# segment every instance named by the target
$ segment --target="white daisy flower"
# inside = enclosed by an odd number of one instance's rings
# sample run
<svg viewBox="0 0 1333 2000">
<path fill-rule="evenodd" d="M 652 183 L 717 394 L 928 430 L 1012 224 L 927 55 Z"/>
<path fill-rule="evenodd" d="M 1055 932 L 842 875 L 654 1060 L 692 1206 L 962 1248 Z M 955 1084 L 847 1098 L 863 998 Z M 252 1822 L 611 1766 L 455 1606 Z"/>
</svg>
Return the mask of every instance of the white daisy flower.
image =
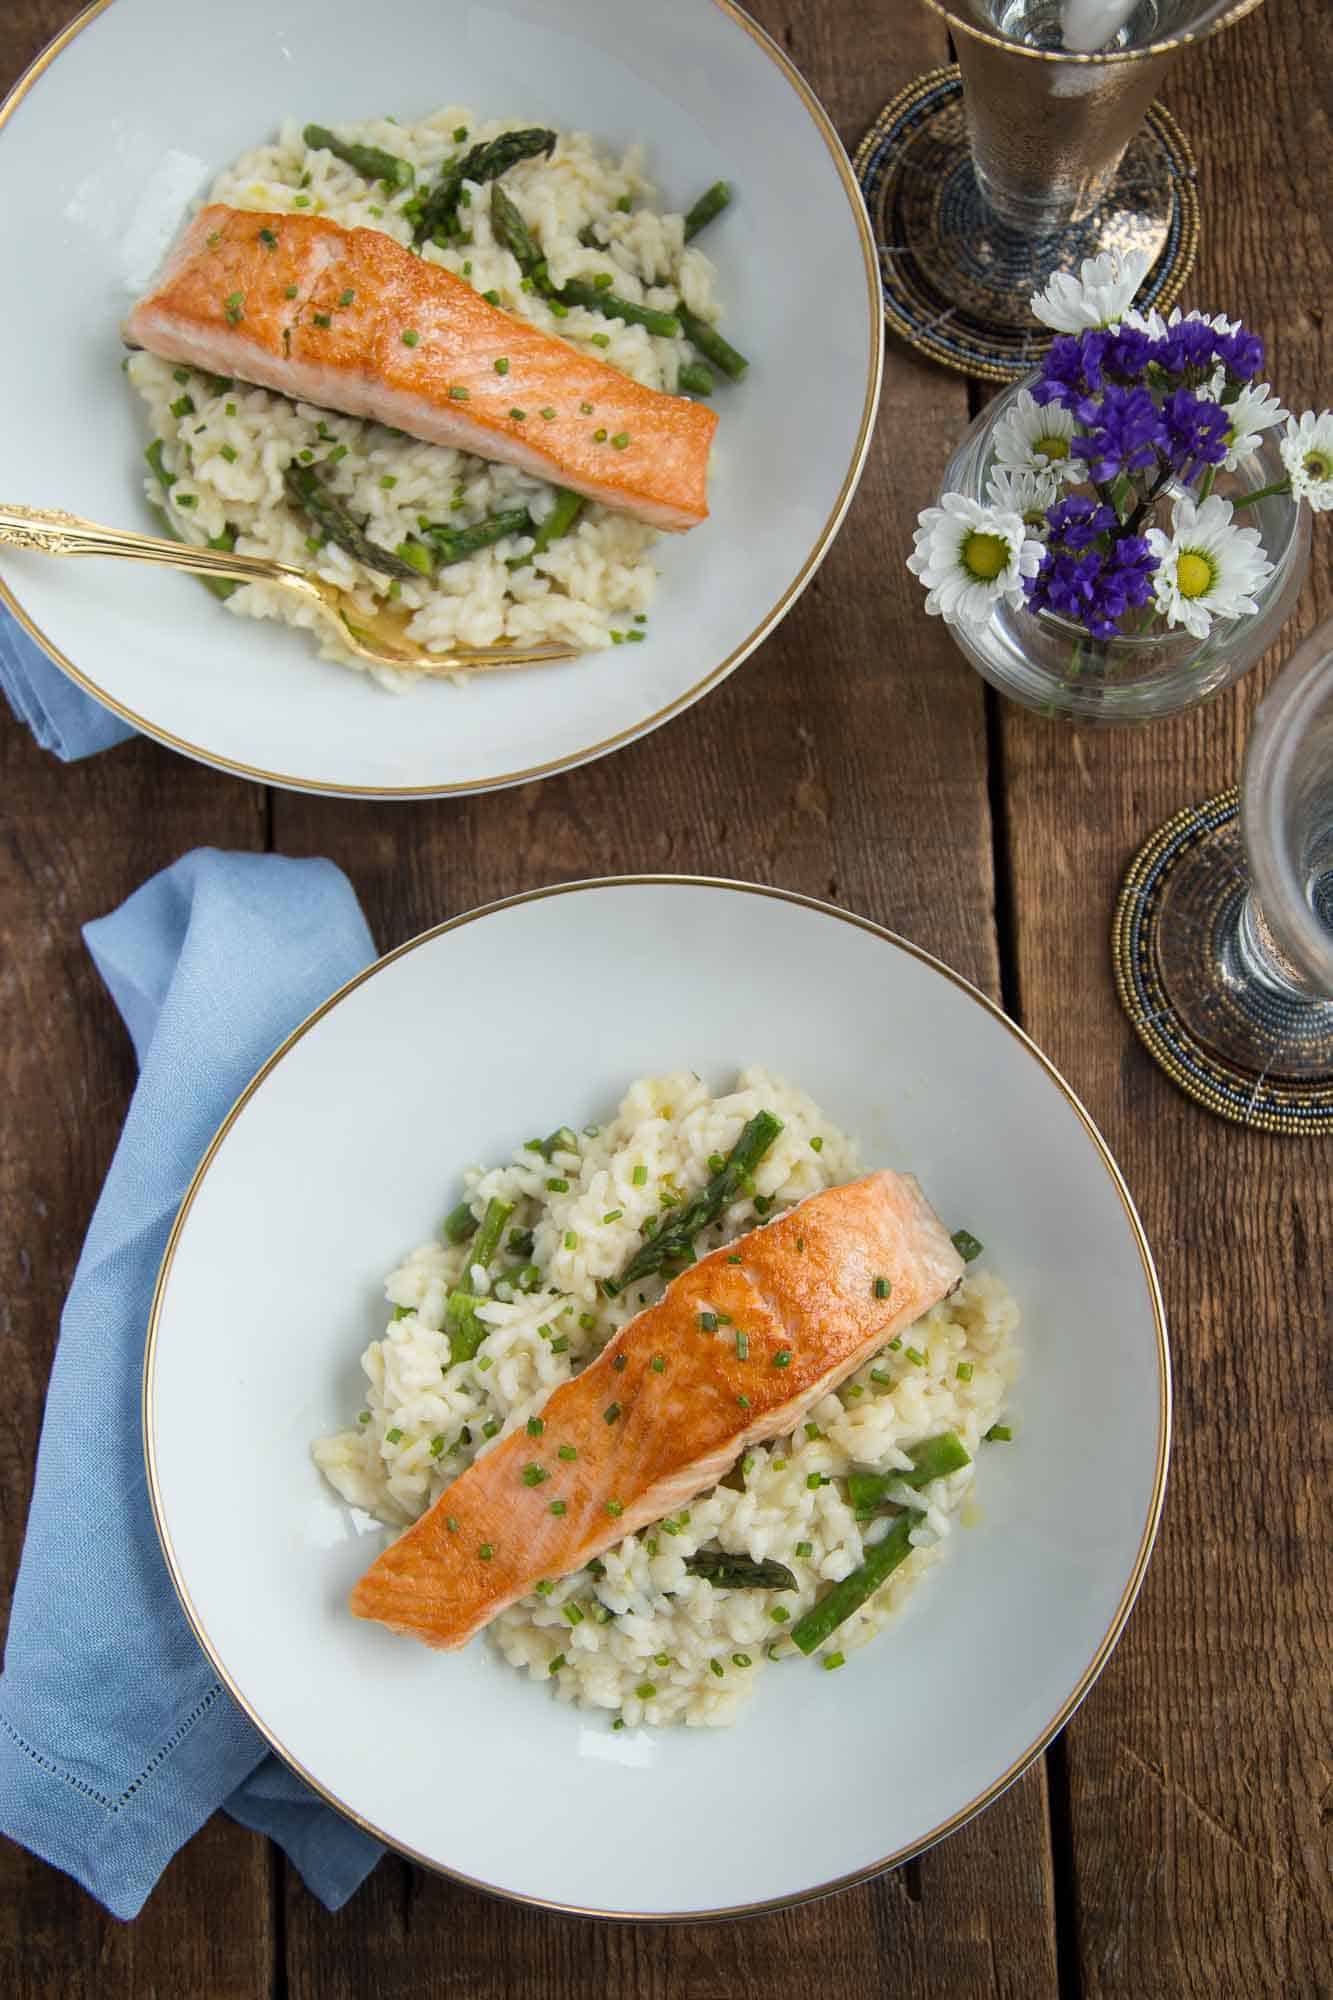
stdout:
<svg viewBox="0 0 1333 2000">
<path fill-rule="evenodd" d="M 1221 465 L 1223 470 L 1235 470 L 1239 463 L 1258 449 L 1263 431 L 1290 418 L 1279 399 L 1269 394 L 1270 384 L 1244 386 L 1233 403 L 1224 406 L 1230 419 L 1230 428 L 1227 454 Z"/>
<path fill-rule="evenodd" d="M 993 445 L 997 464 L 1009 470 L 1042 473 L 1053 472 L 1056 477 L 1078 482 L 1086 476 L 1086 461 L 1071 456 L 1071 446 L 1076 428 L 1073 412 L 1058 404 L 1039 405 L 1029 391 L 1023 388 L 994 430 Z"/>
<path fill-rule="evenodd" d="M 1151 258 L 1148 252 L 1134 249 L 1122 255 L 1113 251 L 1082 261 L 1079 278 L 1058 271 L 1043 290 L 1032 295 L 1031 309 L 1036 318 L 1058 332 L 1076 334 L 1086 329 L 1117 326 L 1124 322 L 1130 304 L 1149 267 Z"/>
<path fill-rule="evenodd" d="M 999 466 L 991 471 L 987 484 L 987 501 L 1003 510 L 1021 516 L 1026 527 L 1040 535 L 1046 528 L 1045 513 L 1059 495 L 1061 484 L 1057 473 L 1049 469 L 1037 471 Z"/>
<path fill-rule="evenodd" d="M 1288 415 L 1286 431 L 1279 448 L 1290 479 L 1292 496 L 1298 502 L 1303 499 L 1317 512 L 1333 510 L 1333 411 L 1324 410 L 1317 415 L 1312 411 L 1306 412 L 1298 419 Z"/>
<path fill-rule="evenodd" d="M 1026 535 L 1023 520 L 1017 513 L 978 503 L 958 493 L 945 493 L 938 506 L 922 510 L 907 565 L 927 589 L 926 610 L 952 624 L 984 624 L 999 600 L 1018 608 L 1025 602 L 1021 579 L 1035 575 L 1044 554 L 1042 544 Z"/>
<path fill-rule="evenodd" d="M 1266 559 L 1257 529 L 1233 525 L 1231 503 L 1214 495 L 1200 504 L 1183 497 L 1174 504 L 1170 537 L 1159 528 L 1148 528 L 1146 538 L 1157 565 L 1154 581 L 1156 607 L 1170 625 L 1182 625 L 1196 638 L 1205 638 L 1214 619 L 1231 619 L 1258 611 L 1254 594 L 1272 575 L 1273 565 Z"/>
</svg>

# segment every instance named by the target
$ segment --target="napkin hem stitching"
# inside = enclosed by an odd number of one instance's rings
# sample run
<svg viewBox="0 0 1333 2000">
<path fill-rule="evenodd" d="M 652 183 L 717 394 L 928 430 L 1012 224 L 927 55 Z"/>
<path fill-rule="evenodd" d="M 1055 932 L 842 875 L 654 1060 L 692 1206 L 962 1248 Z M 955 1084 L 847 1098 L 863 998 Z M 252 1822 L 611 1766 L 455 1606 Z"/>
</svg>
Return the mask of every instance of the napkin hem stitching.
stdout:
<svg viewBox="0 0 1333 2000">
<path fill-rule="evenodd" d="M 141 1772 L 116 1799 L 108 1798 L 43 1755 L 19 1733 L 4 1715 L 0 1713 L 0 1726 L 18 1749 L 47 1774 L 114 1816 L 126 1806 L 148 1778 L 181 1744 L 196 1725 L 215 1704 L 222 1691 L 220 1684 L 214 1685 L 176 1731 L 154 1754 Z"/>
</svg>

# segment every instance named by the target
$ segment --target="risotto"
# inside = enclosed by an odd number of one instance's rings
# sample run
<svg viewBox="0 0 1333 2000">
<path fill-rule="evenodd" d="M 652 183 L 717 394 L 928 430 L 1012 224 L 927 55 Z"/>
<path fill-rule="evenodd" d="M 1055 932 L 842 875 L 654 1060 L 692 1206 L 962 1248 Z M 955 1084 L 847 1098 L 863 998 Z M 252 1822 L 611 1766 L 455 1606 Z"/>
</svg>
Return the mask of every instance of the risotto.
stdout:
<svg viewBox="0 0 1333 2000">
<path fill-rule="evenodd" d="M 139 352 L 126 361 L 128 377 L 147 406 L 155 444 L 144 490 L 179 538 L 275 557 L 350 591 L 367 612 L 391 597 L 411 616 L 409 633 L 428 649 L 556 640 L 589 649 L 642 640 L 658 581 L 650 554 L 657 532 L 640 520 L 590 501 L 571 530 L 534 553 L 533 535 L 518 533 L 416 580 L 383 578 L 317 533 L 285 496 L 283 472 L 293 463 L 319 466 L 321 478 L 377 544 L 396 551 L 432 522 L 467 529 L 508 510 L 525 510 L 538 528 L 557 504 L 559 489 L 517 469 Z M 503 188 L 539 241 L 553 284 L 607 287 L 635 305 L 672 311 L 678 301 L 709 327 L 718 321 L 711 261 L 686 235 L 685 216 L 657 208 L 637 147 L 613 159 L 584 134 L 561 134 L 550 157 L 523 160 L 504 174 Z M 498 305 L 656 390 L 677 393 L 694 354 L 688 342 L 578 306 L 561 307 L 530 286 L 511 252 L 496 243 L 483 189 L 464 211 L 466 229 L 446 247 L 427 239 L 420 254 L 465 280 Z M 410 246 L 413 190 L 369 180 L 327 149 L 307 147 L 300 124 L 289 120 L 276 142 L 240 157 L 213 185 L 208 199 L 241 209 L 321 215 L 343 226 L 379 229 Z M 479 122 L 466 108 L 448 107 L 413 125 L 382 119 L 338 126 L 339 139 L 379 148 L 412 165 L 420 189 L 464 149 L 510 130 L 514 121 Z M 393 690 L 416 685 L 421 675 L 371 666 L 340 647 L 328 622 L 280 587 L 247 583 L 225 599 L 243 617 L 280 619 L 312 630 L 323 657 L 366 671 Z"/>
<path fill-rule="evenodd" d="M 885 1498 L 916 1510 L 909 1557 L 820 1648 L 826 1668 L 875 1636 L 942 1555 L 971 1491 L 978 1452 L 1002 1414 L 1016 1367 L 1017 1306 L 998 1276 L 971 1271 L 957 1291 L 811 1407 L 793 1434 L 749 1450 L 724 1481 L 666 1520 L 625 1539 L 579 1573 L 549 1582 L 496 1617 L 487 1632 L 507 1660 L 581 1708 L 608 1710 L 619 1724 L 729 1724 L 770 1665 L 802 1658 L 785 1633 L 830 1585 L 848 1576 L 889 1526 L 887 1517 L 860 1521 L 846 1489 L 850 1472 L 911 1473 L 910 1447 L 952 1431 L 973 1462 L 918 1489 L 891 1483 Z M 561 1131 L 517 1148 L 507 1164 L 465 1174 L 466 1207 L 479 1219 L 492 1197 L 510 1204 L 511 1277 L 495 1281 L 479 1311 L 488 1333 L 472 1359 L 452 1364 L 445 1324 L 446 1296 L 457 1283 L 479 1284 L 466 1244 L 435 1240 L 416 1249 L 385 1281 L 393 1319 L 362 1356 L 368 1391 L 354 1427 L 314 1444 L 315 1461 L 343 1499 L 400 1528 L 418 1518 L 470 1463 L 537 1414 L 552 1391 L 596 1356 L 615 1331 L 665 1290 L 658 1276 L 607 1299 L 599 1282 L 621 1272 L 666 1208 L 699 1192 L 749 1119 L 767 1108 L 784 1124 L 746 1190 L 696 1242 L 701 1255 L 859 1170 L 855 1148 L 799 1089 L 754 1067 L 720 1096 L 689 1072 L 636 1080 L 608 1126 Z M 689 1570 L 686 1561 L 704 1547 L 787 1566 L 796 1589 L 724 1588 Z"/>
</svg>

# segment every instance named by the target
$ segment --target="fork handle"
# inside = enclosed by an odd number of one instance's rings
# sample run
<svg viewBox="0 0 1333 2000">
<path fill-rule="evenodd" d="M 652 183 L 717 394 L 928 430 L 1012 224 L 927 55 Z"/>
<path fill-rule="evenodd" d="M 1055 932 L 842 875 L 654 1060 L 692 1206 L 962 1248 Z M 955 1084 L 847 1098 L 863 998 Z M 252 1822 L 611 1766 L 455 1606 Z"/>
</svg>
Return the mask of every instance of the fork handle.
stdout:
<svg viewBox="0 0 1333 2000">
<path fill-rule="evenodd" d="M 39 510 L 11 503 L 0 503 L 0 545 L 55 556 L 105 556 L 161 564 L 200 574 L 244 580 L 274 580 L 276 571 L 306 583 L 300 572 L 273 559 L 191 545 L 130 531 L 109 528 L 61 510 Z"/>
</svg>

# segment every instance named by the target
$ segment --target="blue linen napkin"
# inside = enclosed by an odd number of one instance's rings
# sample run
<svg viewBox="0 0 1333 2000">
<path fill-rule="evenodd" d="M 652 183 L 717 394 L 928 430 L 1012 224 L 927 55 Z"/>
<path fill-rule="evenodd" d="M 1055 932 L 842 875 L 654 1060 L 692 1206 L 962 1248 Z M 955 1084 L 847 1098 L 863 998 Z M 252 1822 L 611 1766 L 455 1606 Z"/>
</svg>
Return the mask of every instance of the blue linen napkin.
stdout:
<svg viewBox="0 0 1333 2000">
<path fill-rule="evenodd" d="M 28 725 L 40 747 L 53 752 L 62 761 L 75 761 L 121 742 L 136 734 L 132 727 L 78 686 L 21 627 L 11 613 L 0 604 L 0 684 L 16 717 Z"/>
<path fill-rule="evenodd" d="M 374 946 L 349 882 L 330 862 L 196 850 L 148 882 L 114 913 L 85 927 L 84 938 L 134 1041 L 141 1076 L 86 1240 L 61 1323 L 0 1687 L 0 1829 L 74 1877 L 120 1918 L 135 1916 L 170 1858 L 217 1807 L 277 1840 L 327 1907 L 340 1907 L 384 1851 L 283 1767 L 223 1688 L 190 1632 L 170 1582 L 151 1518 L 143 1460 L 140 1389 L 147 1320 L 156 1273 L 176 1211 L 206 1145 L 241 1089 L 294 1025 L 374 956 Z"/>
</svg>

